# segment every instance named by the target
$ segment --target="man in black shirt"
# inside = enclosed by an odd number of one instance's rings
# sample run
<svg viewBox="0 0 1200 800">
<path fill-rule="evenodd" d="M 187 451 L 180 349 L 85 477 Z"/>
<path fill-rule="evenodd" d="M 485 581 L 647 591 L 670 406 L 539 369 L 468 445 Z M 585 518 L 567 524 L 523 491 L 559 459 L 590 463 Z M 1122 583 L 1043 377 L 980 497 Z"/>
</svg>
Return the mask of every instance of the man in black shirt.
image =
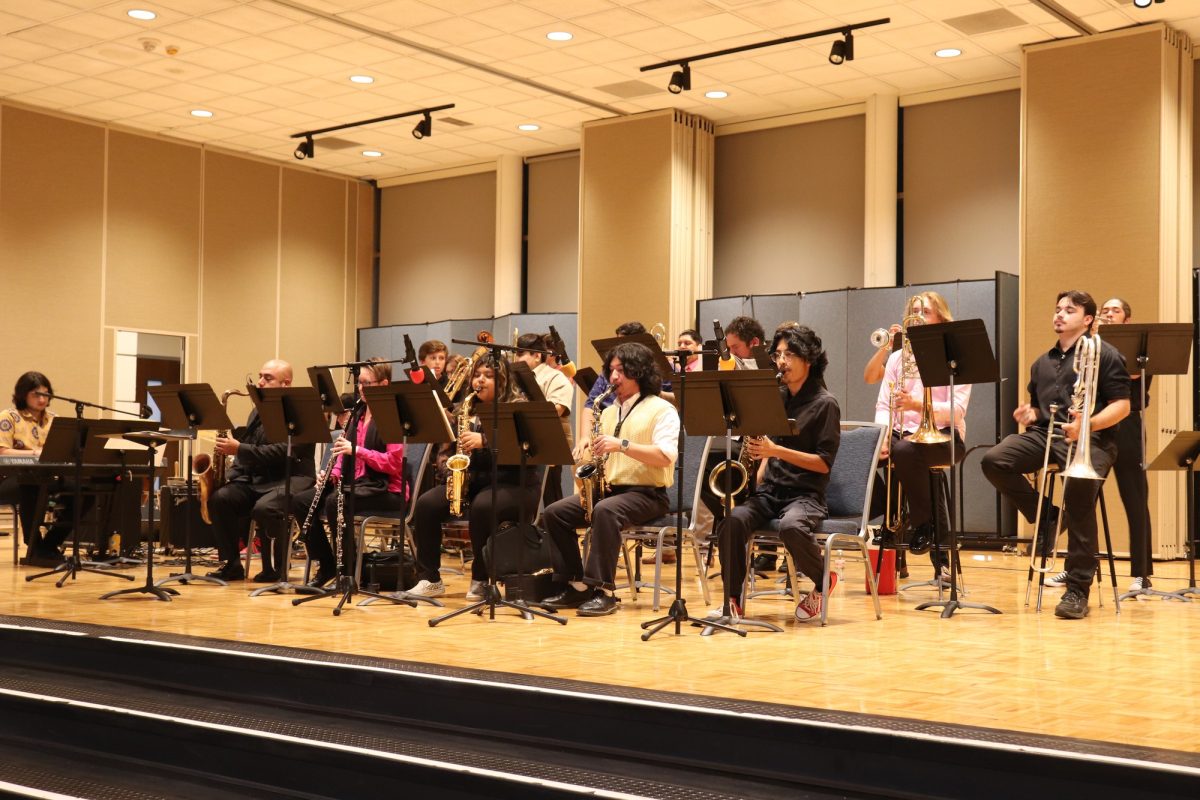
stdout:
<svg viewBox="0 0 1200 800">
<path fill-rule="evenodd" d="M 772 438 L 748 438 L 742 443 L 760 463 L 758 485 L 746 502 L 736 507 L 717 527 L 722 568 L 727 574 L 727 586 L 740 594 L 746 576 L 745 545 L 749 537 L 772 519 L 780 519 L 780 537 L 799 571 L 818 586 L 798 604 L 795 615 L 801 621 L 819 618 L 824 597 L 821 591 L 825 579 L 823 557 L 813 535 L 817 526 L 827 515 L 825 496 L 829 473 L 840 443 L 840 409 L 834 396 L 824 387 L 823 376 L 828 360 L 820 338 L 809 328 L 802 326 L 777 331 L 772 342 L 773 358 L 782 378 L 781 398 L 798 434 Z M 837 585 L 837 573 L 829 574 L 829 592 Z"/>
<path fill-rule="evenodd" d="M 1059 341 L 1031 365 L 1030 402 L 1015 409 L 1014 420 L 1027 427 L 1025 433 L 1009 435 L 983 457 L 984 474 L 1001 493 L 1010 498 L 1029 522 L 1035 521 L 1039 496 L 1023 475 L 1040 469 L 1045 453 L 1051 403 L 1058 406 L 1054 418 L 1066 440 L 1058 439 L 1051 444 L 1051 459 L 1063 467 L 1069 442 L 1078 440 L 1082 417 L 1071 407 L 1076 374 L 1073 368 L 1077 342 L 1089 331 L 1096 316 L 1096 303 L 1088 293 L 1074 290 L 1059 293 L 1052 324 Z M 1057 617 L 1077 619 L 1087 616 L 1089 590 L 1096 568 L 1097 531 L 1095 505 L 1103 480 L 1067 479 L 1063 496 L 1068 533 L 1067 590 L 1055 611 Z M 1091 441 L 1091 465 L 1103 478 L 1111 467 L 1117 455 L 1115 427 L 1130 411 L 1130 382 L 1122 357 L 1112 346 L 1104 345 L 1099 352 L 1094 404 L 1090 419 Z M 1057 509 L 1049 509 L 1042 517 L 1042 535 L 1053 538 L 1057 525 Z"/>
</svg>

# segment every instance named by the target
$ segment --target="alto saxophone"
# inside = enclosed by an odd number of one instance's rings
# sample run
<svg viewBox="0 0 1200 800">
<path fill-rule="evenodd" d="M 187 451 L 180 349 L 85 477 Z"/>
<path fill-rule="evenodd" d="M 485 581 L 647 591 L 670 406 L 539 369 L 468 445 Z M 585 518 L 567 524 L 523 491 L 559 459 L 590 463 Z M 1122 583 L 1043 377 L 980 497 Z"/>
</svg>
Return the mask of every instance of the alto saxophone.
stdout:
<svg viewBox="0 0 1200 800">
<path fill-rule="evenodd" d="M 585 520 L 590 523 L 595 504 L 603 499 L 608 489 L 605 473 L 605 463 L 608 455 L 594 455 L 594 449 L 592 457 L 576 469 L 575 476 L 581 481 L 580 502 L 585 514 Z M 615 391 L 615 387 L 610 386 L 593 402 L 593 424 L 590 441 L 594 442 L 601 435 L 601 402 Z"/>
<path fill-rule="evenodd" d="M 229 458 L 218 453 L 215 449 L 212 455 L 202 453 L 193 457 L 193 472 L 198 488 L 200 516 L 205 524 L 213 524 L 207 504 L 212 494 L 226 482 L 225 475 Z M 231 395 L 248 396 L 248 392 L 231 389 L 222 393 L 220 400 L 223 407 L 227 409 Z M 230 431 L 218 431 L 218 437 L 228 437 Z"/>
<path fill-rule="evenodd" d="M 463 512 L 465 504 L 464 499 L 464 488 L 470 461 L 470 454 L 463 451 L 461 442 L 463 435 L 470 431 L 470 408 L 476 396 L 477 392 L 471 392 L 464 400 L 460 409 L 459 419 L 457 428 L 456 451 L 447 461 L 447 466 L 449 473 L 446 484 L 446 492 L 450 505 L 450 512 L 452 516 L 460 516 Z"/>
</svg>

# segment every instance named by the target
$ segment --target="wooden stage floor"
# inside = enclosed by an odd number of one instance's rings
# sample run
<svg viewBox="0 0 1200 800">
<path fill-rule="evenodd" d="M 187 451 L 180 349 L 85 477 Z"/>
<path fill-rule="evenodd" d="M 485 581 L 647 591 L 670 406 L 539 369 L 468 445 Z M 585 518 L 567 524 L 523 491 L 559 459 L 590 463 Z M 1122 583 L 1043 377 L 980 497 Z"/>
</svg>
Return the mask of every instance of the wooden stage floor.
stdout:
<svg viewBox="0 0 1200 800">
<path fill-rule="evenodd" d="M 642 643 L 638 623 L 654 617 L 648 593 L 607 618 L 582 619 L 567 611 L 568 625 L 538 620 L 529 623 L 502 609 L 493 622 L 466 614 L 432 629 L 426 621 L 443 611 L 424 604 L 416 609 L 380 603 L 332 617 L 333 600 L 320 600 L 295 609 L 289 596 L 247 597 L 251 583 L 230 586 L 190 585 L 170 604 L 138 596 L 101 602 L 100 594 L 134 584 L 88 573 L 58 590 L 49 579 L 25 582 L 34 569 L 0 565 L 0 614 L 109 625 L 544 676 L 1073 737 L 1196 752 L 1200 751 L 1200 668 L 1192 654 L 1200 637 L 1200 603 L 1148 600 L 1123 602 L 1121 616 L 1114 615 L 1110 588 L 1100 609 L 1093 589 L 1091 615 L 1083 621 L 1056 620 L 1052 610 L 1062 590 L 1047 589 L 1045 609 L 1040 615 L 1024 607 L 1025 559 L 1012 555 L 968 551 L 964 557 L 969 599 L 999 607 L 1001 616 L 963 610 L 947 621 L 914 606 L 936 594 L 928 588 L 883 597 L 883 620 L 875 621 L 859 562 L 851 560 L 834 598 L 828 627 L 792 623 L 790 602 L 764 598 L 752 603 L 751 614 L 782 624 L 785 632 L 701 637 L 693 627 L 675 637 L 672 629 Z M 1187 586 L 1187 562 L 1156 564 L 1155 588 L 1173 590 Z M 448 575 L 447 609 L 461 607 L 467 580 Z M 692 613 L 701 617 L 706 611 L 693 580 L 684 587 Z M 926 579 L 931 571 L 927 559 L 915 558 L 914 580 Z M 1120 589 L 1129 585 L 1127 562 L 1118 562 Z M 0 537 L 0 553 L 12 546 Z"/>
</svg>

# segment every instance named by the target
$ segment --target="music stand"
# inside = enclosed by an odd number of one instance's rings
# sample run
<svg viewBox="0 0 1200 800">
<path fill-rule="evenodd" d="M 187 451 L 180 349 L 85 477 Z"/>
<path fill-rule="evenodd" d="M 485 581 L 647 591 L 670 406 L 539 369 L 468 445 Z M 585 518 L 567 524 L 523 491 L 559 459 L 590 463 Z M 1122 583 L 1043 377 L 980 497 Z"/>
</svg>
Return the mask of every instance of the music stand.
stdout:
<svg viewBox="0 0 1200 800">
<path fill-rule="evenodd" d="M 327 440 L 328 428 L 323 415 L 320 395 L 310 387 L 281 387 L 269 389 L 250 388 L 250 397 L 256 408 L 268 440 L 287 443 L 284 473 L 283 527 L 274 543 L 278 574 L 276 583 L 252 591 L 249 596 L 256 597 L 269 592 L 284 594 L 323 594 L 322 590 L 302 584 L 290 584 L 291 531 L 290 526 L 292 489 L 291 473 L 294 444 L 315 444 Z"/>
<path fill-rule="evenodd" d="M 773 371 L 759 370 L 720 370 L 684 374 L 687 388 L 687 402 L 681 414 L 683 426 L 690 435 L 725 436 L 726 457 L 724 463 L 732 462 L 732 437 L 739 436 L 789 435 L 791 430 L 780 395 L 780 388 Z M 731 586 L 728 565 L 722 564 L 723 613 L 718 618 L 697 620 L 703 626 L 702 635 L 709 635 L 718 630 L 732 631 L 743 637 L 747 634 L 737 626 L 744 626 L 782 632 L 782 628 L 769 622 L 739 616 L 731 606 L 732 592 L 741 588 Z M 732 515 L 732 469 L 725 469 L 725 520 Z M 657 624 L 652 633 L 668 622 L 665 618 L 642 625 L 647 628 Z M 729 542 L 730 551 L 741 543 Z M 683 601 L 678 595 L 672 606 Z M 677 566 L 682 563 L 677 552 Z"/>
<path fill-rule="evenodd" d="M 193 464 L 193 449 L 198 430 L 230 430 L 233 426 L 228 416 L 226 408 L 220 402 L 211 386 L 207 384 L 177 384 L 148 387 L 148 391 L 160 409 L 162 422 L 165 427 L 179 431 L 186 430 L 189 435 L 181 440 L 187 443 L 187 455 L 183 459 L 186 471 L 185 496 L 189 502 L 193 496 L 194 479 Z M 225 581 L 215 577 L 192 574 L 192 552 L 191 541 L 192 513 L 184 514 L 184 544 L 185 558 L 184 571 L 159 580 L 157 585 L 161 586 L 176 581 L 184 585 L 191 581 L 227 586 Z"/>
<path fill-rule="evenodd" d="M 526 466 L 549 466 L 573 463 L 573 456 L 554 405 L 545 400 L 536 402 L 499 403 L 494 407 L 484 407 L 479 410 L 481 425 L 485 430 L 495 431 L 496 439 L 492 445 L 499 464 L 519 466 L 519 486 L 527 488 Z M 431 626 L 468 612 L 482 616 L 484 609 L 489 610 L 488 619 L 495 619 L 496 606 L 514 609 L 526 619 L 536 616 L 566 624 L 567 619 L 547 611 L 531 607 L 524 599 L 510 600 L 503 598 L 496 583 L 495 558 L 487 559 L 488 581 L 481 599 L 462 608 L 429 620 Z M 518 529 L 524 531 L 528 523 L 526 513 L 527 503 L 521 502 L 518 511 Z M 522 546 L 518 572 L 518 576 L 524 575 Z M 493 519 L 491 535 L 494 540 L 498 527 Z"/>
<path fill-rule="evenodd" d="M 1200 595 L 1200 589 L 1197 585 L 1195 565 L 1197 544 L 1196 533 L 1195 475 L 1200 451 L 1200 431 L 1181 431 L 1148 466 L 1149 470 L 1165 471 L 1186 470 L 1186 514 L 1189 548 L 1189 587 L 1170 593 L 1179 599 L 1190 600 L 1189 595 Z"/>
<path fill-rule="evenodd" d="M 320 398 L 322 410 L 336 417 L 346 410 L 341 401 L 340 394 L 334 381 L 329 366 L 314 366 L 307 369 L 312 387 L 316 389 Z"/>
<path fill-rule="evenodd" d="M 596 370 L 590 367 L 583 367 L 576 370 L 574 378 L 575 383 L 583 392 L 585 396 L 590 395 L 593 386 L 600 377 Z"/>
<path fill-rule="evenodd" d="M 923 386 L 931 388 L 948 386 L 950 402 L 950 470 L 956 462 L 956 422 L 955 385 L 996 383 L 999 379 L 999 368 L 984 323 L 980 318 L 950 322 L 910 326 L 906 332 Z M 996 614 L 1003 613 L 992 606 L 959 600 L 958 577 L 961 567 L 954 513 L 948 513 L 950 524 L 948 535 L 950 554 L 950 597 L 945 600 L 927 601 L 916 606 L 916 611 L 942 607 L 941 619 L 950 618 L 958 608 L 977 609 Z M 952 472 L 949 478 L 949 510 L 955 508 L 955 487 Z"/>
<path fill-rule="evenodd" d="M 170 602 L 172 596 L 180 595 L 176 589 L 157 586 L 153 578 L 154 552 L 153 539 L 155 518 L 153 485 L 157 468 L 154 459 L 156 447 L 161 444 L 166 444 L 188 439 L 188 433 L 177 434 L 167 431 L 157 431 L 145 430 L 118 434 L 106 434 L 106 437 L 118 437 L 131 443 L 146 448 L 147 467 L 151 489 L 148 495 L 148 528 L 145 583 L 141 586 L 109 592 L 103 595 L 98 599 L 105 600 L 125 594 L 149 594 L 162 601 Z"/>
<path fill-rule="evenodd" d="M 532 370 L 525 362 L 515 360 L 509 363 L 509 371 L 515 385 L 520 388 L 529 402 L 545 402 L 546 398 L 540 387 Z"/>
<path fill-rule="evenodd" d="M 26 577 L 27 582 L 50 575 L 63 573 L 55 586 L 61 588 L 68 578 L 75 579 L 80 571 L 134 580 L 130 575 L 84 565 L 79 555 L 79 539 L 82 514 L 83 482 L 83 467 L 85 463 L 89 465 L 124 465 L 124 451 L 106 448 L 107 439 L 102 437 L 109 433 L 119 433 L 156 427 L 154 422 L 101 419 L 84 419 L 81 415 L 85 403 L 76 403 L 77 418 L 58 418 L 51 428 L 40 460 L 47 462 L 71 462 L 73 466 L 72 550 L 70 556 L 51 570 Z M 30 543 L 34 543 L 34 531 L 30 532 Z M 44 496 L 39 492 L 39 508 Z"/>
<path fill-rule="evenodd" d="M 670 363 L 663 352 L 657 340 L 650 333 L 643 333 L 634 335 L 610 337 L 592 340 L 592 345 L 602 361 L 606 358 L 607 354 L 618 345 L 628 343 L 636 343 L 644 345 L 651 350 L 654 361 L 658 367 L 661 375 L 666 380 L 674 374 Z M 606 362 L 602 367 L 607 370 Z"/>
</svg>

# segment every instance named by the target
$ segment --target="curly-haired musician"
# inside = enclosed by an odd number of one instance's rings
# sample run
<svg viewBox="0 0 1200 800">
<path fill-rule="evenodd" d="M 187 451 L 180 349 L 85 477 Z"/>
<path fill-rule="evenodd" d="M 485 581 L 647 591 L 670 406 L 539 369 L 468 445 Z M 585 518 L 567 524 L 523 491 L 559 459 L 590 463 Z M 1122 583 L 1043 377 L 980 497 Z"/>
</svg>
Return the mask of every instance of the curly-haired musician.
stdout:
<svg viewBox="0 0 1200 800">
<path fill-rule="evenodd" d="M 823 601 L 824 562 L 814 536 L 817 525 L 827 516 L 825 494 L 831 467 L 840 444 L 840 409 L 836 399 L 824 386 L 823 377 L 828 361 L 821 339 L 810 328 L 799 326 L 778 331 L 772 341 L 772 356 L 783 382 L 780 393 L 788 418 L 794 421 L 796 433 L 781 437 L 747 438 L 743 443 L 760 462 L 758 484 L 750 497 L 717 525 L 722 567 L 732 594 L 731 602 L 737 602 L 746 576 L 745 553 L 749 537 L 772 519 L 780 519 L 780 537 L 798 571 L 812 580 L 817 588 L 802 599 L 794 613 L 799 622 L 820 617 Z M 837 573 L 829 574 L 829 593 L 837 586 Z"/>
<path fill-rule="evenodd" d="M 985 476 L 1002 494 L 1011 499 L 1028 522 L 1036 519 L 1039 497 L 1024 475 L 1040 469 L 1046 454 L 1048 428 L 1052 415 L 1049 406 L 1058 405 L 1053 418 L 1067 440 L 1052 439 L 1049 452 L 1053 461 L 1063 467 L 1069 442 L 1078 440 L 1083 417 L 1071 407 L 1077 375 L 1073 367 L 1078 343 L 1089 331 L 1097 314 L 1095 301 L 1086 291 L 1069 290 L 1058 294 L 1053 323 L 1058 342 L 1033 362 L 1028 388 L 1031 401 L 1016 408 L 1013 417 L 1027 428 L 1023 433 L 1010 435 L 984 455 L 982 466 Z M 1063 497 L 1068 532 L 1067 589 L 1054 612 L 1060 618 L 1080 619 L 1088 614 L 1089 588 L 1096 570 L 1097 531 L 1095 505 L 1104 481 L 1069 479 Z M 1095 386 L 1095 400 L 1089 414 L 1091 467 L 1101 476 L 1106 476 L 1117 456 L 1116 425 L 1129 414 L 1130 380 L 1120 353 L 1106 344 L 1099 349 Z M 1049 509 L 1042 514 L 1040 536 L 1053 540 L 1057 527 L 1058 509 Z"/>
<path fill-rule="evenodd" d="M 665 514 L 669 507 L 667 489 L 673 482 L 673 466 L 678 454 L 679 416 L 674 406 L 660 396 L 662 380 L 650 349 L 641 344 L 627 343 L 616 346 L 607 356 L 605 370 L 616 400 L 601 413 L 599 435 L 591 438 L 592 456 L 604 458 L 604 474 L 610 490 L 606 496 L 594 498 L 591 523 L 591 542 L 586 569 L 581 558 L 576 529 L 586 526 L 585 511 L 579 494 L 563 499 L 545 509 L 544 523 L 561 556 L 569 588 L 546 602 L 557 609 L 576 608 L 579 616 L 601 616 L 616 612 L 620 602 L 613 593 L 622 526 L 643 523 Z"/>
</svg>

